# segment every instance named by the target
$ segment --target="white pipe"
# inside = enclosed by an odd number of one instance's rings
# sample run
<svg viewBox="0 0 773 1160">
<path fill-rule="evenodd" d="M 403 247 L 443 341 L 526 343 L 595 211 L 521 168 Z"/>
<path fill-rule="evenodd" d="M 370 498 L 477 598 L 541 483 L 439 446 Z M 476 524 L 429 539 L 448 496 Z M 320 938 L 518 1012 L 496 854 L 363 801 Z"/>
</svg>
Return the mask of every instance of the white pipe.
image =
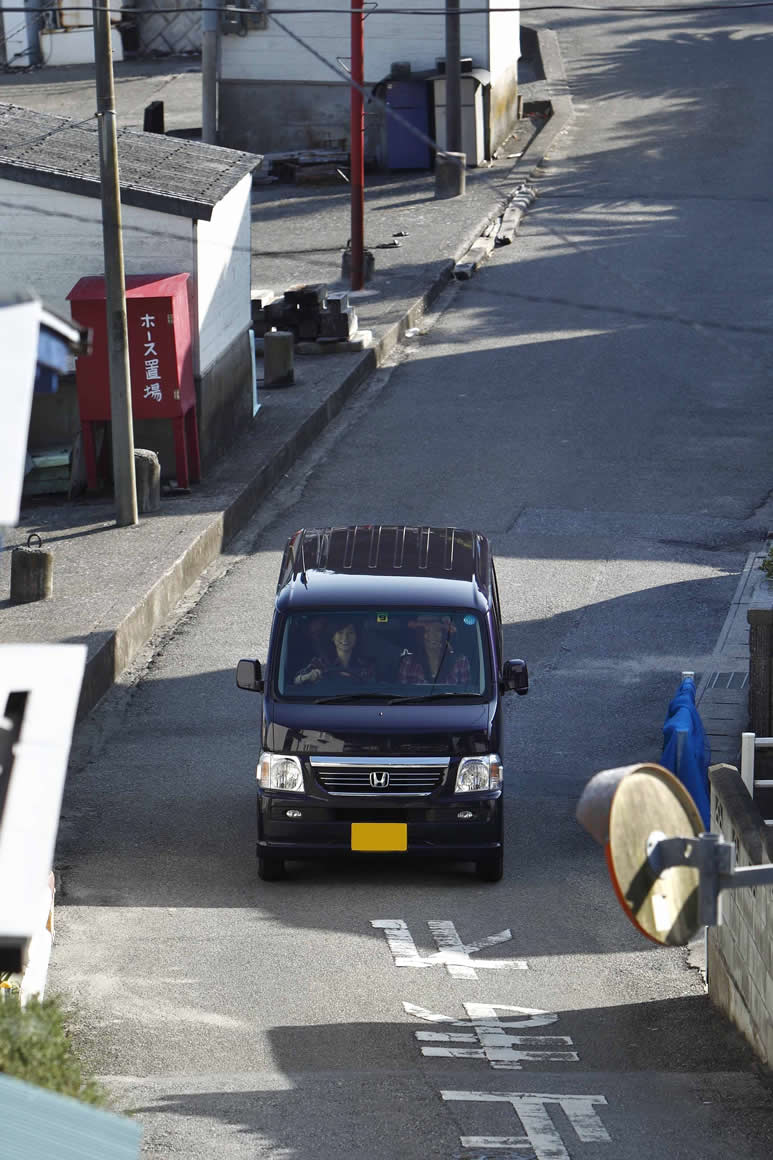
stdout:
<svg viewBox="0 0 773 1160">
<path fill-rule="evenodd" d="M 744 732 L 741 736 L 741 767 L 740 771 L 741 777 L 751 797 L 753 797 L 754 789 L 755 736 L 753 732 Z"/>
</svg>

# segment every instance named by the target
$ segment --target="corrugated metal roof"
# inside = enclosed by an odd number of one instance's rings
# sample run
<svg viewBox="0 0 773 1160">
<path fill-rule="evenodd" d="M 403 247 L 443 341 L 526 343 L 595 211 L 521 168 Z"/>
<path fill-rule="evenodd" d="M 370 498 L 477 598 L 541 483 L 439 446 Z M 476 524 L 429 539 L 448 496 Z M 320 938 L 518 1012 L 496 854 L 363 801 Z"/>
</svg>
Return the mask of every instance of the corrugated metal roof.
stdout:
<svg viewBox="0 0 773 1160">
<path fill-rule="evenodd" d="M 117 134 L 122 203 L 174 214 L 208 220 L 215 205 L 245 176 L 256 168 L 261 159 L 258 155 L 160 134 L 119 129 Z M 96 116 L 84 123 L 0 102 L 0 177 L 95 198 L 100 196 L 99 167 L 99 149 Z"/>
<path fill-rule="evenodd" d="M 7 1076 L 0 1076 L 0 1121 L 2 1128 L 0 1156 L 28 1160 L 110 1160 L 138 1160 L 141 1140 L 141 1126 L 135 1121 L 88 1105 L 71 1098 L 47 1091 Z"/>
</svg>

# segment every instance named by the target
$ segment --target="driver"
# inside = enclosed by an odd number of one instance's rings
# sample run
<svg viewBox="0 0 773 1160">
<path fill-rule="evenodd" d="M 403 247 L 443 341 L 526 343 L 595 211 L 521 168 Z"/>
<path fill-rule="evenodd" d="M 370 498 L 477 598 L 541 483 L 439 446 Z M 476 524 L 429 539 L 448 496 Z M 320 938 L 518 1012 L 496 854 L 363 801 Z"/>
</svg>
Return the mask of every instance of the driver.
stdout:
<svg viewBox="0 0 773 1160">
<path fill-rule="evenodd" d="M 327 642 L 321 654 L 312 658 L 295 676 L 293 683 L 297 685 L 309 682 L 317 682 L 323 677 L 339 677 L 360 682 L 371 682 L 375 680 L 376 670 L 374 662 L 361 654 L 358 648 L 357 633 L 354 623 L 350 620 L 342 619 L 329 622 L 326 633 L 322 635 L 322 640 Z"/>
</svg>

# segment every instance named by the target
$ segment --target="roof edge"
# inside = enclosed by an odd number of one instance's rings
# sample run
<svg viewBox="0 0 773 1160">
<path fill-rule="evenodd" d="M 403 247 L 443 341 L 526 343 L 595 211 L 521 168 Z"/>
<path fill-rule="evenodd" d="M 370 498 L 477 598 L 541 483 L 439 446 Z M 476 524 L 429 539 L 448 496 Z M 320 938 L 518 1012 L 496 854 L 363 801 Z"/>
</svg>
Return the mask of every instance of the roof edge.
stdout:
<svg viewBox="0 0 773 1160">
<path fill-rule="evenodd" d="M 101 185 L 98 180 L 73 176 L 0 160 L 0 178 L 20 183 L 96 199 L 101 198 Z M 122 186 L 120 196 L 121 204 L 140 208 L 166 212 L 172 215 L 210 221 L 216 203 L 195 201 L 166 194 Z"/>
</svg>

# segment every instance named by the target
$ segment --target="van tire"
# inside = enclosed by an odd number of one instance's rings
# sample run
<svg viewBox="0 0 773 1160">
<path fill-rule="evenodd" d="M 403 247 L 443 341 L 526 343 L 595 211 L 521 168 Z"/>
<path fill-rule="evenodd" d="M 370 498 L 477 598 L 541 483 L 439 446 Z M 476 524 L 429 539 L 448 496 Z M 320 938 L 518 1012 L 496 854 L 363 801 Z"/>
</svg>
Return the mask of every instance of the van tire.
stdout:
<svg viewBox="0 0 773 1160">
<path fill-rule="evenodd" d="M 503 849 L 499 850 L 476 862 L 476 871 L 478 879 L 484 882 L 490 883 L 499 882 L 503 876 L 504 868 Z"/>
<path fill-rule="evenodd" d="M 284 860 L 270 855 L 258 855 L 258 876 L 261 881 L 270 882 L 280 881 L 286 877 Z"/>
</svg>

